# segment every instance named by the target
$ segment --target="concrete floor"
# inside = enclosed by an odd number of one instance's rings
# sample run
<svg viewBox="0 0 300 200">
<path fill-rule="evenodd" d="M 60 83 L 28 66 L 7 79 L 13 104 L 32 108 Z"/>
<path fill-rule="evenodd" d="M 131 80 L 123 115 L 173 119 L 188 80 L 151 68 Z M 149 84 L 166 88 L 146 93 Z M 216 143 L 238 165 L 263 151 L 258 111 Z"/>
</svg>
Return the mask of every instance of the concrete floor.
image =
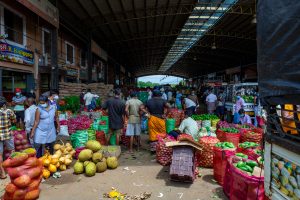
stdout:
<svg viewBox="0 0 300 200">
<path fill-rule="evenodd" d="M 193 184 L 174 182 L 169 180 L 169 167 L 164 167 L 158 164 L 155 160 L 155 156 L 150 154 L 148 150 L 143 149 L 139 152 L 135 152 L 134 157 L 127 153 L 122 153 L 119 160 L 120 166 L 114 170 L 108 170 L 102 174 L 97 173 L 94 177 L 86 177 L 83 175 L 74 175 L 72 168 L 62 173 L 62 177 L 58 179 L 50 178 L 41 184 L 41 189 L 40 200 L 47 200 L 60 199 L 65 200 L 69 199 L 76 200 L 84 200 L 95 199 L 99 200 L 103 199 L 103 193 L 109 192 L 112 186 L 113 187 L 117 188 L 120 192 L 135 195 L 145 192 L 151 192 L 152 194 L 151 199 L 167 199 L 174 200 L 178 199 L 187 200 L 227 199 L 224 195 L 221 187 L 213 181 L 212 169 L 199 169 L 202 176 L 197 178 Z M 0 190 L 2 194 L 4 187 L 8 180 L 1 181 Z"/>
</svg>

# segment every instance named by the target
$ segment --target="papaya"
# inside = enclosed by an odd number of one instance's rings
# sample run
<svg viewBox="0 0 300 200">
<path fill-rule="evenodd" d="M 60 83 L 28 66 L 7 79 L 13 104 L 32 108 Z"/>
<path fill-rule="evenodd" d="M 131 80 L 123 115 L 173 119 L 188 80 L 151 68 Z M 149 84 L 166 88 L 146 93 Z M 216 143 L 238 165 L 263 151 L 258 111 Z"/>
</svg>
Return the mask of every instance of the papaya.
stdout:
<svg viewBox="0 0 300 200">
<path fill-rule="evenodd" d="M 30 157 L 25 161 L 24 165 L 28 168 L 30 168 L 38 166 L 39 162 L 37 158 L 35 157 Z"/>
<path fill-rule="evenodd" d="M 20 188 L 24 188 L 28 186 L 30 184 L 31 180 L 30 176 L 26 175 L 23 175 L 13 180 L 13 182 L 16 186 Z"/>
<path fill-rule="evenodd" d="M 24 198 L 26 194 L 26 190 L 24 189 L 17 189 L 14 193 L 13 195 L 13 199 L 16 200 L 20 200 L 24 199 Z"/>
<path fill-rule="evenodd" d="M 42 169 L 42 168 L 38 166 L 39 167 L 35 167 L 33 168 L 27 169 L 26 174 L 32 179 L 39 177 L 41 173 Z"/>
<path fill-rule="evenodd" d="M 32 191 L 38 189 L 40 184 L 40 179 L 36 179 L 32 180 L 28 187 L 28 191 Z"/>
<path fill-rule="evenodd" d="M 40 191 L 39 189 L 35 189 L 37 190 L 33 190 L 27 193 L 25 196 L 24 200 L 33 200 L 38 199 Z"/>
<path fill-rule="evenodd" d="M 28 159 L 28 155 L 25 153 L 19 153 L 19 154 L 13 157 L 14 158 L 8 158 L 11 159 L 10 162 L 10 167 L 16 167 L 22 165 L 23 165 L 24 162 Z"/>
<path fill-rule="evenodd" d="M 12 194 L 18 189 L 13 183 L 9 183 L 5 188 L 5 191 L 8 193 Z"/>
</svg>

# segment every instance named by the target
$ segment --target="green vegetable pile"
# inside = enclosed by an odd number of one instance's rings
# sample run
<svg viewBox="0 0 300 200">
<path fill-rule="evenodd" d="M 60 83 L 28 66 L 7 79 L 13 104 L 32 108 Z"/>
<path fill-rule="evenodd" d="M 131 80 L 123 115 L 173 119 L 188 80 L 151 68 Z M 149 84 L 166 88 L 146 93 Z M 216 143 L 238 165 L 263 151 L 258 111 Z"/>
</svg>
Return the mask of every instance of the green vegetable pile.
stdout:
<svg viewBox="0 0 300 200">
<path fill-rule="evenodd" d="M 238 167 L 237 168 L 246 172 L 248 172 L 252 174 L 253 172 L 254 167 L 259 165 L 257 163 L 257 162 L 249 160 L 250 161 L 242 162 L 244 161 L 239 161 L 239 162 L 234 164 L 234 166 Z"/>
<path fill-rule="evenodd" d="M 190 116 L 195 120 L 198 121 L 202 120 L 200 121 L 207 120 L 214 120 L 219 119 L 217 115 L 211 114 L 203 114 L 199 115 L 194 115 Z"/>
<path fill-rule="evenodd" d="M 237 153 L 235 154 L 238 158 L 239 157 L 243 158 L 248 159 L 248 156 L 242 153 Z"/>
<path fill-rule="evenodd" d="M 234 143 L 228 142 L 219 142 L 214 146 L 224 149 L 229 149 L 234 148 L 236 147 L 232 144 Z"/>
<path fill-rule="evenodd" d="M 66 105 L 62 106 L 60 106 L 60 111 L 64 111 L 69 110 L 73 112 L 71 113 L 75 113 L 79 112 L 80 108 L 80 100 L 79 96 L 67 96 L 65 97 L 64 98 L 65 102 L 66 100 Z"/>
<path fill-rule="evenodd" d="M 259 145 L 257 143 L 251 142 L 245 142 L 240 144 L 239 143 L 239 147 L 243 148 L 244 149 L 257 147 Z"/>
<path fill-rule="evenodd" d="M 228 133 L 239 133 L 239 130 L 235 128 L 227 128 L 223 127 L 225 128 L 220 128 L 220 130 Z"/>
</svg>

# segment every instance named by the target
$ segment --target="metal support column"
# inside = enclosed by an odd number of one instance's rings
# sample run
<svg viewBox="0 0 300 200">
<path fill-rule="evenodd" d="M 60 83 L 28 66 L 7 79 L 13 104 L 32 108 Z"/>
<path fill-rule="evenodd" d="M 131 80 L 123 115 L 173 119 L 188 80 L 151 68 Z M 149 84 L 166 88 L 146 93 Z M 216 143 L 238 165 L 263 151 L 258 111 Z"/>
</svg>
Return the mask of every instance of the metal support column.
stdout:
<svg viewBox="0 0 300 200">
<path fill-rule="evenodd" d="M 54 27 L 51 31 L 51 76 L 50 89 L 53 90 L 58 90 L 59 88 L 59 81 L 58 64 L 58 49 L 57 45 L 58 37 L 58 30 L 55 28 Z"/>
<path fill-rule="evenodd" d="M 88 71 L 87 73 L 88 77 L 88 83 L 91 83 L 92 81 L 92 67 L 93 69 L 92 55 L 91 44 L 92 40 L 90 36 L 88 45 L 87 50 L 87 55 Z"/>
</svg>

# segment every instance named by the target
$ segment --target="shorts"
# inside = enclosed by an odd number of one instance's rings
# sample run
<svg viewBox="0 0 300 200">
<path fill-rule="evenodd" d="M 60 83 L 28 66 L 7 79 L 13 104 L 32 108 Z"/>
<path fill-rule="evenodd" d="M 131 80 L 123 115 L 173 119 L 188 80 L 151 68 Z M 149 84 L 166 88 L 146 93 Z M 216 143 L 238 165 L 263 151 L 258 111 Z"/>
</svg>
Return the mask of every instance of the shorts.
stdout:
<svg viewBox="0 0 300 200">
<path fill-rule="evenodd" d="M 128 123 L 126 132 L 126 136 L 139 136 L 141 132 L 141 124 L 139 123 L 133 123 L 135 124 L 131 123 Z"/>
<path fill-rule="evenodd" d="M 111 129 L 110 127 L 109 132 L 108 134 L 112 134 L 111 135 L 115 134 L 120 135 L 121 133 L 121 129 Z"/>
<path fill-rule="evenodd" d="M 0 153 L 3 154 L 4 150 L 4 144 L 7 150 L 14 150 L 14 142 L 13 138 L 10 139 L 2 141 L 0 141 Z"/>
<path fill-rule="evenodd" d="M 26 111 L 15 111 L 16 117 L 17 122 L 22 121 L 24 121 L 24 112 Z"/>
</svg>

